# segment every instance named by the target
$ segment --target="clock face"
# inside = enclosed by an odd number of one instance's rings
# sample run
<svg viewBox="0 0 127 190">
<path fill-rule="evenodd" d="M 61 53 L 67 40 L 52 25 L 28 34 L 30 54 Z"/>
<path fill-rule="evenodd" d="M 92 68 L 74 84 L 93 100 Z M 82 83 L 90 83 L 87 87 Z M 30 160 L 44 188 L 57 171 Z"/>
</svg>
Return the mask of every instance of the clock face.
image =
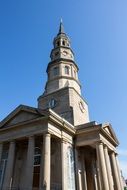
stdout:
<svg viewBox="0 0 127 190">
<path fill-rule="evenodd" d="M 79 107 L 82 112 L 84 113 L 85 111 L 85 106 L 83 102 L 81 100 L 79 103 Z"/>
<path fill-rule="evenodd" d="M 56 106 L 57 102 L 56 100 L 52 98 L 49 102 L 48 104 L 48 108 L 54 108 Z"/>
<path fill-rule="evenodd" d="M 68 53 L 65 51 L 63 51 L 62 55 L 63 54 L 65 57 Z"/>
</svg>

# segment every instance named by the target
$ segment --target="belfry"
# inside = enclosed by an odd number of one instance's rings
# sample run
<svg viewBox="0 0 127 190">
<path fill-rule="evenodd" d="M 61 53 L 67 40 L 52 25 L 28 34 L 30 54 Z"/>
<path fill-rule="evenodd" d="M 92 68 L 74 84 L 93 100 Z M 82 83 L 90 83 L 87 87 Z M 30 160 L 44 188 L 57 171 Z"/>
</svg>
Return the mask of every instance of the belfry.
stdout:
<svg viewBox="0 0 127 190">
<path fill-rule="evenodd" d="M 81 91 L 81 85 L 78 78 L 78 66 L 75 61 L 74 53 L 71 47 L 70 40 L 66 33 L 65 33 L 62 21 L 61 21 L 58 33 L 53 41 L 53 48 L 50 55 L 51 59 L 47 67 L 47 81 L 45 87 L 44 93 L 38 97 L 38 107 L 36 108 L 24 105 L 20 105 L 8 115 L 5 119 L 0 122 L 0 190 L 72 190 L 123 190 L 123 188 L 117 156 L 116 147 L 120 144 L 110 123 L 98 124 L 94 121 L 90 121 L 89 116 L 88 105 L 86 101 L 82 96 Z"/>
</svg>

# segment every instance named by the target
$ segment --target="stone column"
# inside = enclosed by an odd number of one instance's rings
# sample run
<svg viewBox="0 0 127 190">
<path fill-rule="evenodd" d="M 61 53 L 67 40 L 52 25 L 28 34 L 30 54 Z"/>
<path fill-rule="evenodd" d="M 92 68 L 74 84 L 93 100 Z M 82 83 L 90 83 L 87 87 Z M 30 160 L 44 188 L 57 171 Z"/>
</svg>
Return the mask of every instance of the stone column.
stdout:
<svg viewBox="0 0 127 190">
<path fill-rule="evenodd" d="M 77 176 L 78 180 L 77 187 L 78 185 L 77 190 L 82 190 L 82 170 L 81 157 L 81 151 L 79 150 L 80 151 L 76 151 L 76 155 L 77 169 Z"/>
<path fill-rule="evenodd" d="M 99 168 L 101 176 L 101 178 L 102 186 L 103 190 L 109 190 L 109 186 L 108 182 L 107 173 L 105 161 L 104 152 L 103 147 L 103 143 L 101 142 L 96 145 L 96 146 L 98 158 L 97 158 L 99 162 Z"/>
<path fill-rule="evenodd" d="M 97 176 L 97 180 L 98 190 L 102 190 L 101 183 L 101 176 L 99 166 L 99 159 L 96 160 L 96 164 Z M 98 157 L 98 152 L 97 154 L 97 159 Z"/>
<path fill-rule="evenodd" d="M 4 179 L 3 185 L 3 189 L 7 189 L 12 187 L 12 181 L 13 177 L 12 179 L 13 175 L 14 164 L 15 154 L 15 142 L 13 141 L 11 141 L 9 147 L 8 157 L 6 169 Z"/>
<path fill-rule="evenodd" d="M 105 159 L 107 171 L 108 176 L 109 188 L 110 190 L 114 190 L 113 185 L 113 181 L 111 173 L 111 169 L 109 157 L 108 153 L 108 149 L 106 145 L 105 144 L 104 149 Z"/>
<path fill-rule="evenodd" d="M 75 174 L 76 182 L 76 190 L 80 190 L 80 182 L 81 180 L 79 178 L 79 157 L 78 159 L 79 155 L 77 154 L 79 154 L 77 149 L 75 146 L 74 152 L 75 160 L 75 164 L 76 176 Z"/>
<path fill-rule="evenodd" d="M 67 188 L 66 174 L 65 166 L 66 162 L 65 164 L 66 158 L 66 153 L 65 146 L 65 142 L 62 138 L 61 141 L 61 163 L 62 169 L 61 167 L 62 171 L 62 190 L 66 190 Z"/>
<path fill-rule="evenodd" d="M 86 172 L 85 162 L 85 158 L 84 151 L 81 151 L 81 156 L 82 170 L 82 188 L 83 190 L 87 190 L 87 185 Z"/>
<path fill-rule="evenodd" d="M 51 160 L 50 156 L 51 152 L 50 154 L 51 144 L 51 138 L 50 134 L 46 133 L 44 136 L 44 144 L 43 148 L 44 152 L 43 157 L 44 155 L 43 164 L 44 169 L 43 172 L 43 188 L 45 188 L 45 190 L 50 190 L 50 176 Z"/>
<path fill-rule="evenodd" d="M 1 162 L 3 149 L 3 143 L 0 143 L 0 164 Z"/>
<path fill-rule="evenodd" d="M 115 188 L 115 190 L 121 190 L 121 188 L 119 178 L 117 167 L 115 158 L 115 154 L 113 151 L 110 156 L 111 156 L 111 157 L 112 171 L 114 180 Z"/>
<path fill-rule="evenodd" d="M 118 158 L 117 159 L 118 154 L 116 153 L 115 155 L 117 168 L 120 182 L 121 188 L 122 189 L 124 189 L 123 182 L 122 184 L 122 179 L 120 169 Z"/>
<path fill-rule="evenodd" d="M 94 179 L 94 188 L 95 190 L 99 190 L 98 185 L 97 173 L 97 169 L 95 157 L 92 161 L 92 168 Z"/>
<path fill-rule="evenodd" d="M 28 140 L 28 144 L 27 157 L 26 173 L 26 177 L 25 188 L 28 190 L 32 190 L 33 186 L 33 172 L 34 166 L 33 168 L 34 162 L 34 155 L 35 143 L 34 136 L 30 136 Z"/>
<path fill-rule="evenodd" d="M 43 161 L 44 163 L 44 156 L 43 158 L 44 152 L 43 148 L 44 146 L 44 140 L 43 138 L 43 142 L 41 146 L 41 157 L 40 168 L 40 172 L 39 185 L 39 190 L 42 190 L 43 186 L 43 174 L 44 166 Z"/>
</svg>

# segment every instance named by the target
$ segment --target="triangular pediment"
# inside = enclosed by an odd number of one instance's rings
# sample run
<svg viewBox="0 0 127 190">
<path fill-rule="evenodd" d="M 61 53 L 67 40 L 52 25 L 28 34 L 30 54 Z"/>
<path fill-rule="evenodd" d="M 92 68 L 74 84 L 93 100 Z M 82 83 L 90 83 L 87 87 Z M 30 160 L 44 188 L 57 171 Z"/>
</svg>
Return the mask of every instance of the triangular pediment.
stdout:
<svg viewBox="0 0 127 190">
<path fill-rule="evenodd" d="M 119 144 L 119 142 L 112 127 L 110 123 L 106 123 L 102 125 L 103 130 L 110 136 Z"/>
<path fill-rule="evenodd" d="M 110 134 L 108 135 L 111 135 L 112 137 L 111 131 L 107 125 L 105 128 L 104 126 L 104 130 Z"/>
<path fill-rule="evenodd" d="M 23 122 L 31 121 L 37 118 L 44 116 L 44 114 L 40 112 L 39 112 L 37 108 L 33 108 L 28 106 L 21 105 L 19 106 L 7 116 L 4 120 L 0 122 L 0 128 L 4 128 L 18 124 L 22 123 Z"/>
</svg>

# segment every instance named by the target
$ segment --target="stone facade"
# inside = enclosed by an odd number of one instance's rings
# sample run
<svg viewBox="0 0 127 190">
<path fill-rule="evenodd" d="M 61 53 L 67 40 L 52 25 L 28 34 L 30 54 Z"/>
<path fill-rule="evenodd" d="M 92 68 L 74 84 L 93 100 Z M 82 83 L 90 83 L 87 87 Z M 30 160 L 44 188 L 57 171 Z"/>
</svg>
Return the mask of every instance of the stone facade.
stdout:
<svg viewBox="0 0 127 190">
<path fill-rule="evenodd" d="M 68 36 L 65 33 L 61 22 L 59 32 L 53 42 L 54 47 L 51 53 L 51 61 L 48 65 L 47 69 L 48 79 L 46 84 L 45 91 L 38 99 L 38 108 L 33 108 L 25 105 L 21 105 L 8 115 L 4 120 L 0 122 L 0 189 L 3 190 L 11 189 L 20 190 L 98 190 L 123 190 L 122 182 L 117 157 L 116 148 L 119 143 L 110 123 L 98 124 L 95 122 L 90 122 L 89 119 L 88 105 L 81 95 L 81 87 L 78 78 L 78 68 L 74 60 L 74 54 L 71 48 Z"/>
</svg>

